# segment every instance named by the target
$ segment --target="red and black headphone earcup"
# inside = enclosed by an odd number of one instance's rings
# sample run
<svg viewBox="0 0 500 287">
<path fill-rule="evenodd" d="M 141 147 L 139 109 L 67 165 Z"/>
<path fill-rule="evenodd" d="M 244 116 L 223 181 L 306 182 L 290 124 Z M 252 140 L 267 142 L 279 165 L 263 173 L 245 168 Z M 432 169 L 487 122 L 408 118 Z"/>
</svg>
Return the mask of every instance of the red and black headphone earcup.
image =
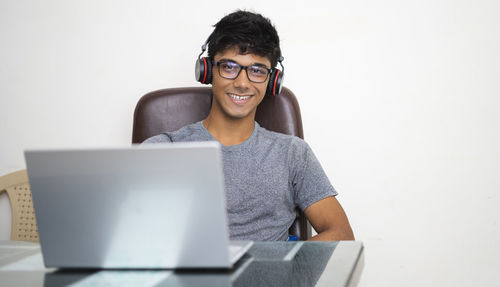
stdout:
<svg viewBox="0 0 500 287">
<path fill-rule="evenodd" d="M 283 73 L 278 69 L 273 69 L 272 74 L 271 72 L 270 78 L 266 91 L 266 95 L 276 96 L 277 95 L 281 92 L 283 77 Z"/>
<path fill-rule="evenodd" d="M 210 84 L 212 80 L 212 65 L 211 61 L 207 58 L 206 57 L 202 57 L 197 60 L 195 64 L 195 77 L 197 81 L 203 84 Z"/>
</svg>

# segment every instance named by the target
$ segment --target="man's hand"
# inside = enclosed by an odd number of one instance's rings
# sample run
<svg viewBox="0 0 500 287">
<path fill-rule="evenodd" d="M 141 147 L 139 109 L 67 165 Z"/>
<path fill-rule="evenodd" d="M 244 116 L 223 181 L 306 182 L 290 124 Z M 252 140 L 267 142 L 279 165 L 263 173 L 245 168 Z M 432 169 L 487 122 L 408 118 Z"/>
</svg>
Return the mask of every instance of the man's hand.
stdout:
<svg viewBox="0 0 500 287">
<path fill-rule="evenodd" d="M 307 208 L 304 212 L 309 221 L 318 234 L 310 239 L 312 241 L 327 241 L 350 240 L 354 240 L 354 236 L 347 217 L 342 207 L 335 197 L 331 196 L 318 201 Z"/>
</svg>

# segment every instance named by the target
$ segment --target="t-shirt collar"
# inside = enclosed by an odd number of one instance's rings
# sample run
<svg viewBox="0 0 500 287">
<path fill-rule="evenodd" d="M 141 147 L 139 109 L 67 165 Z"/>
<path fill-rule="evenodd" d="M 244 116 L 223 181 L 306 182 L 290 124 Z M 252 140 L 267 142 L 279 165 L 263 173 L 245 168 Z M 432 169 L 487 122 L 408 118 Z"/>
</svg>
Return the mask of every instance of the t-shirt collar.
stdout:
<svg viewBox="0 0 500 287">
<path fill-rule="evenodd" d="M 254 122 L 254 130 L 251 135 L 248 139 L 241 143 L 236 145 L 226 146 L 221 144 L 221 149 L 224 151 L 232 151 L 241 149 L 246 147 L 250 145 L 255 139 L 257 133 L 260 126 L 255 120 Z M 197 124 L 202 131 L 209 139 L 213 141 L 217 141 L 210 133 L 205 127 L 203 124 L 203 121 L 199 121 Z"/>
</svg>

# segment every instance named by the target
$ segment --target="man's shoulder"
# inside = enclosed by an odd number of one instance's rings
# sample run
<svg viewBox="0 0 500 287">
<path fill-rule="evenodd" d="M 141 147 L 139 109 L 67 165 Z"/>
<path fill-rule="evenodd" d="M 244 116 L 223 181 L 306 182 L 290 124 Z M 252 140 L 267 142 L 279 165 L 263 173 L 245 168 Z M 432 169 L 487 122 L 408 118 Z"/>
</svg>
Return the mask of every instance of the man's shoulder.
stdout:
<svg viewBox="0 0 500 287">
<path fill-rule="evenodd" d="M 202 132 L 199 126 L 199 122 L 187 125 L 175 131 L 171 132 L 165 132 L 146 139 L 143 143 L 157 143 L 174 142 L 193 141 L 200 140 L 200 135 L 201 137 Z"/>
<path fill-rule="evenodd" d="M 163 143 L 172 142 L 171 138 L 169 137 L 168 133 L 162 133 L 148 138 L 142 142 L 142 144 L 146 144 Z"/>
<path fill-rule="evenodd" d="M 308 147 L 308 144 L 302 139 L 298 137 L 293 135 L 289 135 L 277 132 L 271 131 L 259 126 L 259 137 L 264 141 L 274 144 L 282 145 L 293 148 L 297 149 L 303 149 Z"/>
</svg>

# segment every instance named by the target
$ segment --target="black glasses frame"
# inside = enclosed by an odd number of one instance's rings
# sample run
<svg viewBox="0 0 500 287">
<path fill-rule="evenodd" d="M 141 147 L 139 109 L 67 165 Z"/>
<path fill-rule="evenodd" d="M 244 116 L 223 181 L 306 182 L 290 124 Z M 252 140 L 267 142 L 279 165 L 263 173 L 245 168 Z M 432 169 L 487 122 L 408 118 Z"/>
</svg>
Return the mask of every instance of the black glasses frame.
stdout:
<svg viewBox="0 0 500 287">
<path fill-rule="evenodd" d="M 246 72 L 247 77 L 250 82 L 259 83 L 264 83 L 272 72 L 272 69 L 263 66 L 257 65 L 252 65 L 244 66 L 232 61 L 220 61 L 212 63 L 217 66 L 219 74 L 222 78 L 234 80 L 234 79 L 238 78 L 242 70 L 245 70 Z M 262 81 L 255 81 L 249 78 L 248 70 L 246 70 L 250 67 L 257 67 L 266 69 L 268 72 L 265 79 Z M 240 68 L 237 74 L 233 77 L 227 77 L 222 75 L 220 71 L 220 65 L 224 63 L 233 63 L 239 66 Z"/>
</svg>

